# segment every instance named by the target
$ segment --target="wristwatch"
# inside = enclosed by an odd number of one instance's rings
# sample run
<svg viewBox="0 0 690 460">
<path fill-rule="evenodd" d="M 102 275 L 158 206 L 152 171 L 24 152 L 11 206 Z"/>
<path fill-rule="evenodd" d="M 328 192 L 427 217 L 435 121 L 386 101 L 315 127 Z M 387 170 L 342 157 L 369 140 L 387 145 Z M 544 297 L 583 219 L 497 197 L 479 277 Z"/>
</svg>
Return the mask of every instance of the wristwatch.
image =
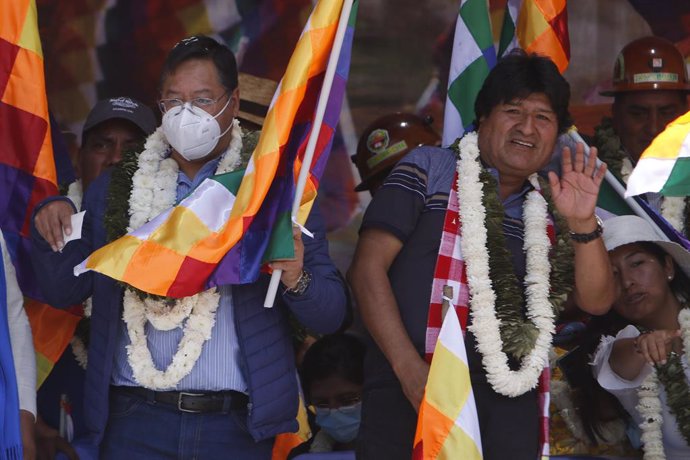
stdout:
<svg viewBox="0 0 690 460">
<path fill-rule="evenodd" d="M 570 238 L 575 242 L 580 243 L 588 243 L 602 236 L 603 230 L 603 223 L 599 217 L 595 214 L 597 225 L 594 231 L 587 233 L 578 233 L 571 231 L 569 233 Z"/>
<path fill-rule="evenodd" d="M 288 288 L 285 292 L 295 296 L 300 296 L 304 294 L 309 286 L 311 281 L 311 277 L 310 273 L 303 269 L 298 280 L 296 284 L 293 288 Z"/>
</svg>

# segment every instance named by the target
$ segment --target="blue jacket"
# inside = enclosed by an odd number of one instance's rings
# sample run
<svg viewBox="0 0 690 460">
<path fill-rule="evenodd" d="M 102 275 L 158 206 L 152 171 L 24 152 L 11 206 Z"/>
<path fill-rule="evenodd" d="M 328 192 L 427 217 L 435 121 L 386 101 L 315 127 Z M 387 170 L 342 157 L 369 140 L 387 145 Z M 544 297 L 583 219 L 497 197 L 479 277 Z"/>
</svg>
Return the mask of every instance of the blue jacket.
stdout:
<svg viewBox="0 0 690 460">
<path fill-rule="evenodd" d="M 257 440 L 269 438 L 279 433 L 297 431 L 298 385 L 290 327 L 288 321 L 288 310 L 309 330 L 321 333 L 331 333 L 339 328 L 346 314 L 346 296 L 344 283 L 329 257 L 324 225 L 316 205 L 306 225 L 314 234 L 314 239 L 304 238 L 305 251 L 304 266 L 312 275 L 311 284 L 303 296 L 297 297 L 278 293 L 274 308 L 263 308 L 263 302 L 270 277 L 262 274 L 259 280 L 252 284 L 234 286 L 232 294 L 235 311 L 235 322 L 241 353 L 240 365 L 244 372 L 249 390 L 248 425 L 251 435 Z M 122 313 L 123 288 L 114 280 L 98 273 L 89 272 L 78 277 L 73 276 L 73 269 L 92 252 L 106 243 L 106 232 L 103 226 L 110 175 L 107 171 L 91 184 L 84 198 L 83 208 L 86 212 L 80 240 L 69 242 L 61 253 L 54 253 L 38 233 L 32 220 L 32 259 L 42 291 L 50 304 L 61 308 L 81 302 L 93 295 L 93 308 L 84 397 L 85 420 L 93 443 L 100 444 L 108 417 L 108 394 L 117 342 L 117 329 Z M 53 197 L 38 205 L 37 210 L 50 201 L 66 198 Z"/>
</svg>

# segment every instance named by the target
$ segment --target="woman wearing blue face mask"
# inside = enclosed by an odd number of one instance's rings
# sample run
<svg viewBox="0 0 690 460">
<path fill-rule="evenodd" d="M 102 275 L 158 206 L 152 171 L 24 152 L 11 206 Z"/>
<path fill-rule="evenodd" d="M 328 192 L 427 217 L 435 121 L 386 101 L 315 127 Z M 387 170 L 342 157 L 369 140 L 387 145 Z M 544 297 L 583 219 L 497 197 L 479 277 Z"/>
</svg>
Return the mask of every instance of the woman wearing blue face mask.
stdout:
<svg viewBox="0 0 690 460">
<path fill-rule="evenodd" d="M 299 454 L 310 452 L 352 451 L 359 428 L 361 408 L 361 399 L 363 380 L 363 363 L 365 348 L 362 342 L 351 334 L 335 334 L 323 337 L 313 344 L 306 353 L 300 373 L 305 396 L 316 425 L 314 430 L 315 434 L 310 441 L 294 449 L 289 458 L 294 458 Z"/>
</svg>

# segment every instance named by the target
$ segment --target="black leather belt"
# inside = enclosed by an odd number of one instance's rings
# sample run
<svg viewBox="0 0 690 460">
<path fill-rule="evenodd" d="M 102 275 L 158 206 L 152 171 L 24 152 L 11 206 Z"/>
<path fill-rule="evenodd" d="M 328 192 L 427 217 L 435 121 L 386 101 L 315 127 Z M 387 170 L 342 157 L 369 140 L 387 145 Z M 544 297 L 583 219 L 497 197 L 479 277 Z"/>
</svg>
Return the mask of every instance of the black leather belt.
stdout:
<svg viewBox="0 0 690 460">
<path fill-rule="evenodd" d="M 112 386 L 111 389 L 116 392 L 132 395 L 148 401 L 154 401 L 158 403 L 173 407 L 182 412 L 195 413 L 205 413 L 228 412 L 232 410 L 243 410 L 247 408 L 249 400 L 246 394 L 234 390 L 219 392 L 207 392 L 203 393 L 191 392 L 181 392 L 173 391 L 159 392 L 140 387 L 116 386 Z"/>
</svg>

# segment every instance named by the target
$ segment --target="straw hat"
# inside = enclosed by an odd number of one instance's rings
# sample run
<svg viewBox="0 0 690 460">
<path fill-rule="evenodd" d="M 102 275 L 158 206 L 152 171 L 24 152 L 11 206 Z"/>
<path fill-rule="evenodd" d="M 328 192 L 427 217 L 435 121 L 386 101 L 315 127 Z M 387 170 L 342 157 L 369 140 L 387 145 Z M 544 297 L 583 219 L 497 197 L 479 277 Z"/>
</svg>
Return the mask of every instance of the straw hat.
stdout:
<svg viewBox="0 0 690 460">
<path fill-rule="evenodd" d="M 240 105 L 237 117 L 243 122 L 243 127 L 252 130 L 260 130 L 264 124 L 264 120 L 272 99 L 277 88 L 278 83 L 272 80 L 240 72 L 238 75 L 238 86 L 240 89 Z"/>
<path fill-rule="evenodd" d="M 690 253 L 679 244 L 662 240 L 649 223 L 645 220 L 637 216 L 627 215 L 610 218 L 606 220 L 603 227 L 603 239 L 607 251 L 611 251 L 621 246 L 634 243 L 645 242 L 654 243 L 660 247 L 673 258 L 686 275 L 690 277 Z"/>
</svg>

